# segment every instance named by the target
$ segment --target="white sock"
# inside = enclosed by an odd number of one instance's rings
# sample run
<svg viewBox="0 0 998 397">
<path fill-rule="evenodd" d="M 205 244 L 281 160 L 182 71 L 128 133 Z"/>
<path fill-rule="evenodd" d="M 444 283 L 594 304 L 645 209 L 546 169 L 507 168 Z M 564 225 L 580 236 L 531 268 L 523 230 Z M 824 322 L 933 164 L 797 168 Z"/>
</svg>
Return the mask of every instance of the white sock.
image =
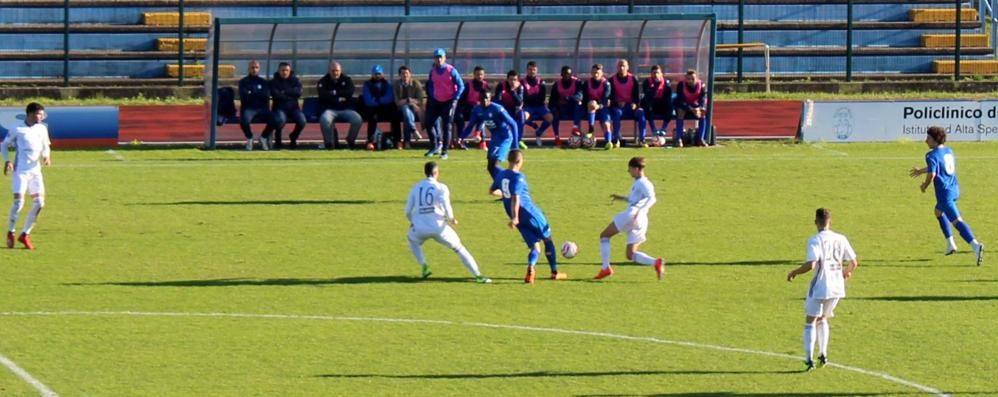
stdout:
<svg viewBox="0 0 998 397">
<path fill-rule="evenodd" d="M 36 220 L 41 211 L 44 206 L 44 199 L 38 198 L 33 199 L 33 204 L 31 208 L 28 213 L 24 226 L 23 233 L 26 234 L 30 234 Z"/>
<path fill-rule="evenodd" d="M 16 231 L 15 226 L 18 219 L 19 212 L 23 206 L 23 198 L 18 198 L 14 199 L 9 213 L 9 218 L 8 231 L 12 232 Z"/>
<path fill-rule="evenodd" d="M 610 259 L 611 253 L 610 240 L 607 238 L 600 238 L 600 251 L 602 263 L 602 269 L 606 269 L 610 267 Z"/>
<path fill-rule="evenodd" d="M 971 242 L 971 245 L 976 251 L 980 245 L 980 244 L 976 239 Z"/>
<path fill-rule="evenodd" d="M 463 245 L 455 250 L 464 266 L 469 270 L 473 276 L 478 277 L 481 275 L 477 264 L 475 260 L 467 249 Z"/>
<path fill-rule="evenodd" d="M 947 241 L 949 249 L 954 250 L 958 249 L 957 248 L 955 241 L 953 236 L 949 236 L 951 237 L 948 237 Z"/>
<path fill-rule="evenodd" d="M 817 325 L 817 338 L 819 346 L 819 355 L 827 357 L 827 351 L 829 339 L 829 324 L 827 320 L 819 320 L 816 325 Z"/>
<path fill-rule="evenodd" d="M 425 256 L 421 246 L 421 243 L 413 240 L 414 239 L 408 239 L 410 249 L 418 264 L 425 267 L 426 263 Z"/>
<path fill-rule="evenodd" d="M 642 265 L 650 266 L 655 264 L 656 259 L 644 253 L 636 251 L 633 255 L 633 259 L 635 263 Z"/>
<path fill-rule="evenodd" d="M 803 343 L 805 355 L 805 361 L 812 361 L 813 351 L 815 340 L 814 329 L 815 327 L 813 323 L 809 323 L 804 325 L 803 339 Z"/>
</svg>

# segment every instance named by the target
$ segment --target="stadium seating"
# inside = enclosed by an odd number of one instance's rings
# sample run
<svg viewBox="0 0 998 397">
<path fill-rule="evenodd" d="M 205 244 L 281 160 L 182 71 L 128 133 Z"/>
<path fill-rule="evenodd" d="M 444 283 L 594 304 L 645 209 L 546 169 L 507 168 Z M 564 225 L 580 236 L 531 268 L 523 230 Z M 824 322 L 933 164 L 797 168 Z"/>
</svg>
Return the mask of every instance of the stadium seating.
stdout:
<svg viewBox="0 0 998 397">
<path fill-rule="evenodd" d="M 69 65 L 71 78 L 127 77 L 137 79 L 172 77 L 179 75 L 177 22 L 179 18 L 176 0 L 97 0 L 73 4 L 69 11 Z M 955 17 L 953 1 L 931 0 L 857 1 L 854 7 L 854 73 L 944 73 L 952 69 Z M 761 42 L 771 45 L 772 73 L 789 75 L 840 74 L 845 71 L 846 11 L 845 1 L 789 0 L 746 0 L 744 42 Z M 53 78 L 63 75 L 63 0 L 0 0 L 4 10 L 0 15 L 0 79 Z M 293 14 L 290 0 L 233 0 L 215 1 L 191 0 L 185 10 L 185 77 L 196 78 L 203 75 L 204 66 L 196 63 L 203 58 L 209 23 L 213 17 L 285 17 Z M 718 43 L 737 43 L 738 2 L 709 0 L 670 0 L 657 3 L 638 0 L 634 13 L 716 13 L 718 17 Z M 962 49 L 967 61 L 966 73 L 994 73 L 998 68 L 974 2 L 967 3 L 962 15 Z M 403 1 L 357 0 L 299 0 L 298 16 L 336 16 L 403 15 Z M 516 12 L 515 0 L 480 2 L 468 0 L 443 1 L 425 0 L 413 2 L 412 15 L 468 15 L 511 14 Z M 525 1 L 523 13 L 627 13 L 626 1 L 603 0 L 599 6 L 550 5 L 537 1 Z M 717 72 L 721 75 L 736 73 L 737 50 L 718 50 Z M 762 49 L 745 49 L 744 70 L 749 73 L 763 72 Z M 221 77 L 239 75 L 238 65 L 222 65 Z"/>
</svg>

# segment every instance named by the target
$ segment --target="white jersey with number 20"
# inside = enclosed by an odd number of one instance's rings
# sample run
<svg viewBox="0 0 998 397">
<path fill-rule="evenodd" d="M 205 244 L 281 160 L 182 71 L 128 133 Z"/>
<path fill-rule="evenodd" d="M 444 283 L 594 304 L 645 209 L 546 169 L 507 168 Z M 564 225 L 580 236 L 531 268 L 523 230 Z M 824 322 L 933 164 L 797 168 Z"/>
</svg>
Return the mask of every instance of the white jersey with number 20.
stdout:
<svg viewBox="0 0 998 397">
<path fill-rule="evenodd" d="M 814 299 L 844 298 L 846 295 L 843 268 L 849 262 L 856 259 L 856 255 L 848 240 L 844 235 L 826 229 L 817 234 L 808 241 L 806 262 L 816 262 L 815 273 L 809 288 L 807 298 Z"/>
</svg>

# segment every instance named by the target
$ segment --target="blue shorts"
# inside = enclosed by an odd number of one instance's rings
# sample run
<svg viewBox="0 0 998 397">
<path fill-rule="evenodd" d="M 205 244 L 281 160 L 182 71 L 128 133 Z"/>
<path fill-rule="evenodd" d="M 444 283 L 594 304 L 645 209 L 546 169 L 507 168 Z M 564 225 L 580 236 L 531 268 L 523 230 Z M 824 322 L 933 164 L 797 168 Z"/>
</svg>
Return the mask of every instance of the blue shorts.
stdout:
<svg viewBox="0 0 998 397">
<path fill-rule="evenodd" d="M 538 242 L 551 237 L 551 232 L 549 224 L 544 220 L 539 220 L 536 218 L 529 218 L 524 222 L 518 223 L 517 228 L 528 248 L 532 249 Z"/>
<path fill-rule="evenodd" d="M 530 115 L 529 120 L 542 120 L 544 115 L 550 113 L 549 109 L 545 106 L 523 106 L 522 110 Z"/>
<path fill-rule="evenodd" d="M 937 201 L 935 208 L 947 216 L 947 217 L 951 222 L 955 221 L 960 218 L 960 213 L 956 205 L 956 200 L 947 200 L 945 201 Z"/>
<path fill-rule="evenodd" d="M 487 154 L 487 159 L 496 159 L 500 161 L 506 161 L 513 143 L 512 137 L 510 137 L 508 132 L 500 134 L 493 133 L 488 149 Z M 497 136 L 502 138 L 497 140 Z"/>
</svg>

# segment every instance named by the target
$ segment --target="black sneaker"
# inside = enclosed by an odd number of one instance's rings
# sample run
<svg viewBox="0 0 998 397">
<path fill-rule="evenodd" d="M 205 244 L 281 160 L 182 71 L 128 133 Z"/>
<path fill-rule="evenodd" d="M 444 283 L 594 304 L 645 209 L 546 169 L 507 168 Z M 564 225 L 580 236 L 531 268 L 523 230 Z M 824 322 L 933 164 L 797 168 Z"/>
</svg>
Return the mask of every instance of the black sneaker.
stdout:
<svg viewBox="0 0 998 397">
<path fill-rule="evenodd" d="M 289 149 L 293 150 L 297 149 L 298 144 L 296 139 L 291 139 L 289 145 Z"/>
<path fill-rule="evenodd" d="M 822 368 L 826 366 L 828 363 L 827 357 L 824 355 L 820 355 L 818 358 L 817 368 Z"/>
<path fill-rule="evenodd" d="M 808 361 L 805 361 L 805 367 L 803 371 L 804 372 L 809 372 L 814 370 L 815 368 L 814 362 L 810 360 L 806 360 Z"/>
</svg>

